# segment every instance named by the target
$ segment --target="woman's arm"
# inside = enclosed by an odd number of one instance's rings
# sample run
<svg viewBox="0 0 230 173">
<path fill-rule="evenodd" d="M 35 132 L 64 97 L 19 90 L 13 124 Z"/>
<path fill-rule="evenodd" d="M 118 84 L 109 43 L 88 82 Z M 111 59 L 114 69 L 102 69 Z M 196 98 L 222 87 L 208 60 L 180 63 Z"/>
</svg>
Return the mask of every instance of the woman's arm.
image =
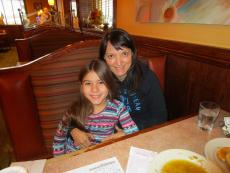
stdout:
<svg viewBox="0 0 230 173">
<path fill-rule="evenodd" d="M 72 129 L 70 133 L 74 141 L 74 143 L 76 146 L 80 146 L 81 148 L 85 148 L 90 146 L 91 144 L 90 138 L 91 140 L 93 137 L 93 135 L 89 133 L 79 130 L 81 129 L 75 128 L 73 129 Z"/>
<path fill-rule="evenodd" d="M 116 139 L 120 137 L 125 136 L 125 134 L 123 130 L 124 129 L 121 129 L 117 126 L 115 126 L 116 131 L 117 132 L 103 139 L 102 142 L 108 141 L 111 140 Z"/>
</svg>

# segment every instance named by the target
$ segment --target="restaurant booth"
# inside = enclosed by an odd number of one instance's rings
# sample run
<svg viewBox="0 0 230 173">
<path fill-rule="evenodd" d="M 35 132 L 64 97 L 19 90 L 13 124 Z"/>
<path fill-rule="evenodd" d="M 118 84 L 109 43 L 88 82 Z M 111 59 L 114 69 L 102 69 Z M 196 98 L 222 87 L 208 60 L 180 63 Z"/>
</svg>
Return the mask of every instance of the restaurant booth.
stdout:
<svg viewBox="0 0 230 173">
<path fill-rule="evenodd" d="M 12 153 L 17 161 L 51 157 L 52 143 L 54 132 L 65 108 L 74 100 L 79 91 L 78 73 L 81 68 L 92 59 L 98 57 L 98 52 L 99 40 L 89 40 L 72 44 L 29 62 L 18 66 L 0 69 L 0 106 L 10 137 L 13 149 Z M 156 39 L 139 36 L 133 36 L 138 49 L 138 53 L 141 60 L 147 63 L 151 66 L 152 59 L 158 62 L 153 64 L 162 64 L 159 66 L 154 67 L 157 72 L 166 101 L 169 119 L 172 120 L 189 115 L 195 115 L 198 111 L 199 102 L 203 100 L 209 100 L 217 102 L 225 111 L 230 111 L 230 58 L 229 60 L 230 51 L 226 49 L 197 45 L 186 43 Z"/>
</svg>

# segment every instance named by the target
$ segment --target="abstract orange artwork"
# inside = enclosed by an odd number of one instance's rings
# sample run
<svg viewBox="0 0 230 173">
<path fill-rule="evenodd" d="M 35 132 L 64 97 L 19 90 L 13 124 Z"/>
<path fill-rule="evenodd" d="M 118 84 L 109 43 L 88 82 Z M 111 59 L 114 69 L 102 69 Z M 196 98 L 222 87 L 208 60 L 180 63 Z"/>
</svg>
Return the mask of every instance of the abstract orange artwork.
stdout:
<svg viewBox="0 0 230 173">
<path fill-rule="evenodd" d="M 136 0 L 136 21 L 141 22 L 157 22 L 180 23 L 187 23 L 208 24 L 217 24 L 230 25 L 230 0 Z"/>
</svg>

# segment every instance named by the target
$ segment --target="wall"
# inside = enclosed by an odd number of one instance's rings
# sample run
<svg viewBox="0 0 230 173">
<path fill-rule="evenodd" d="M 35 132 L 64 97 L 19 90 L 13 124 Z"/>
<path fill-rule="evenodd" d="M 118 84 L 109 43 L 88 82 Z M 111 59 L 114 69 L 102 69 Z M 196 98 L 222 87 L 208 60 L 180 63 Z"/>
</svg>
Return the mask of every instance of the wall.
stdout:
<svg viewBox="0 0 230 173">
<path fill-rule="evenodd" d="M 230 48 L 230 26 L 224 25 L 213 25 L 183 24 L 149 23 L 141 23 L 135 21 L 135 0 L 117 0 L 117 26 L 126 30 L 131 34 L 163 39 L 173 40 L 192 43 L 204 45 L 208 45 L 217 47 Z"/>
</svg>

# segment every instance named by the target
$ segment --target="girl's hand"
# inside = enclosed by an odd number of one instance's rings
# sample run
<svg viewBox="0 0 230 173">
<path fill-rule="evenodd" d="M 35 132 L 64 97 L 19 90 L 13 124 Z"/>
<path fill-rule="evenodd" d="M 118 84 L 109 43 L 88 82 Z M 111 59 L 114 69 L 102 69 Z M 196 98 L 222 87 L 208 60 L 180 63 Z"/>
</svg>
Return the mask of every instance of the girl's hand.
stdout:
<svg viewBox="0 0 230 173">
<path fill-rule="evenodd" d="M 117 132 L 116 133 L 109 136 L 103 139 L 102 142 L 103 142 L 114 139 L 124 136 L 125 136 L 125 134 L 123 130 L 116 126 L 115 127 L 115 128 Z"/>
<path fill-rule="evenodd" d="M 81 148 L 85 148 L 90 146 L 91 144 L 90 139 L 93 139 L 93 135 L 89 133 L 87 133 L 78 129 L 79 128 L 74 128 L 73 130 L 72 128 L 71 135 L 74 141 L 74 143 L 76 146 L 80 146 Z"/>
</svg>

